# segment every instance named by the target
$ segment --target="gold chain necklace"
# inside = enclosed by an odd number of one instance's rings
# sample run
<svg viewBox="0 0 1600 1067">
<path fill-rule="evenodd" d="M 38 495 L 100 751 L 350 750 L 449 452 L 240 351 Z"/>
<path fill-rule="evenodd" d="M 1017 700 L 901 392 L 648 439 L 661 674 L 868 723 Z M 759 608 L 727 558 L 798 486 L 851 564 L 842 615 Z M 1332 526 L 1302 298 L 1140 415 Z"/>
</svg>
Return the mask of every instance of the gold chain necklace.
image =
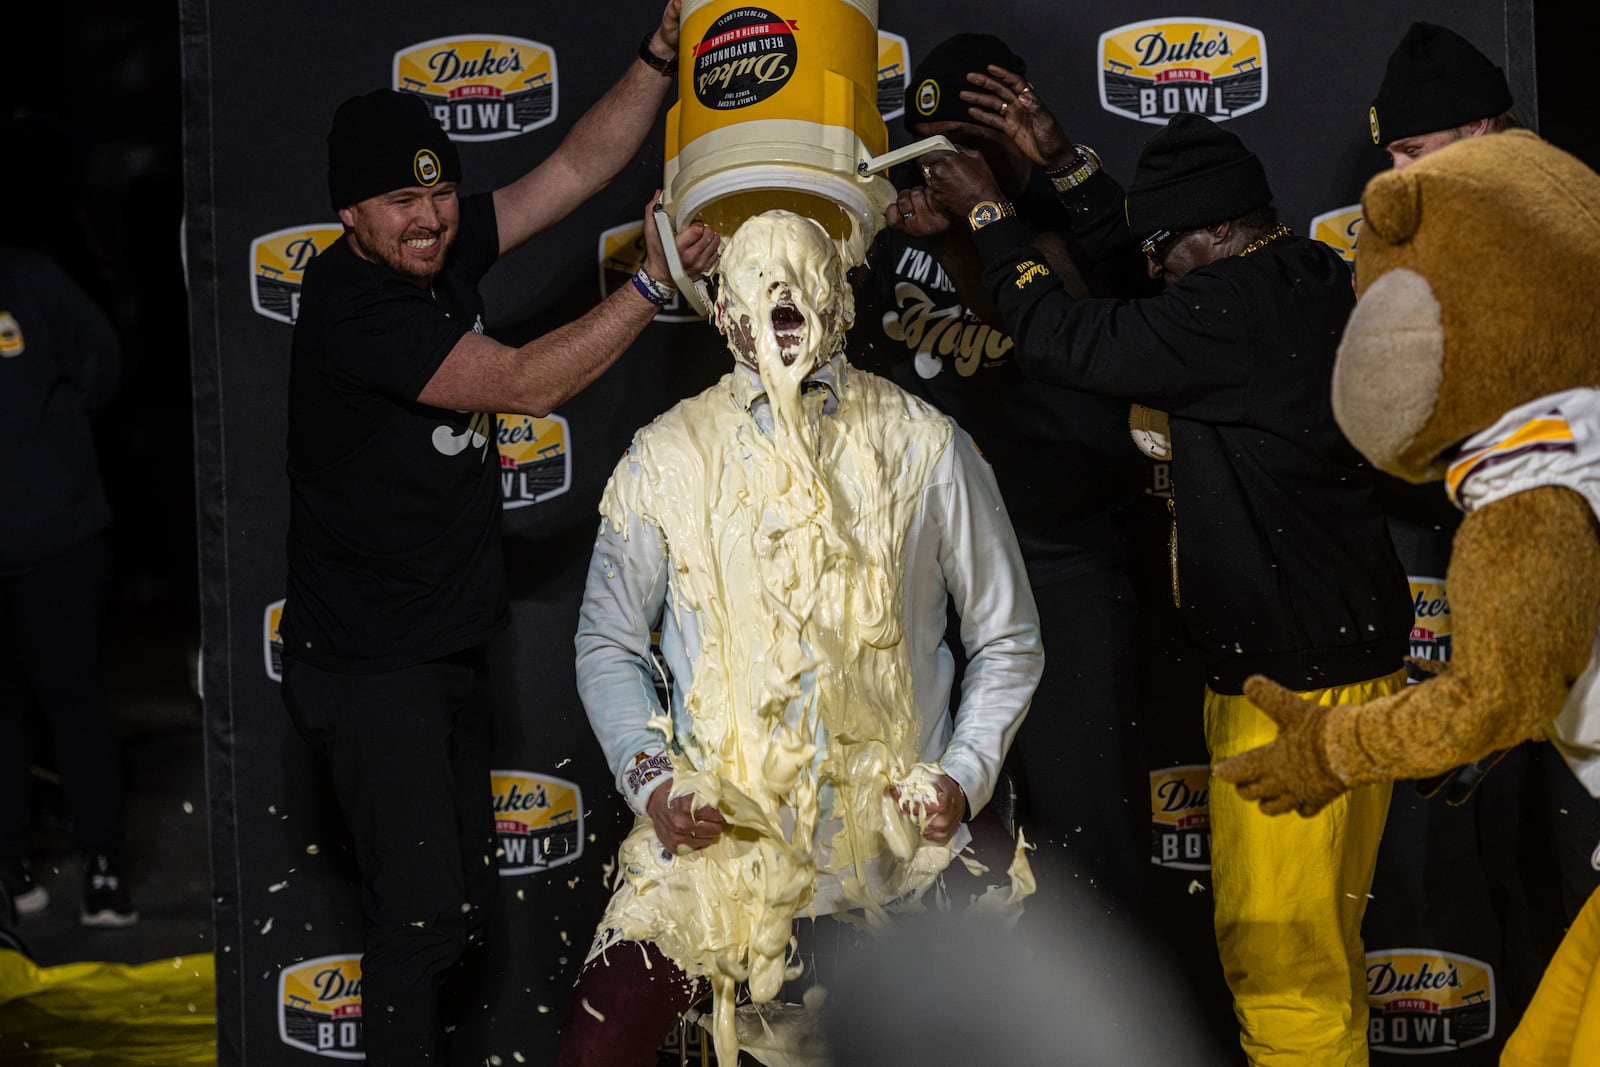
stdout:
<svg viewBox="0 0 1600 1067">
<path fill-rule="evenodd" d="M 1237 254 L 1241 256 L 1247 255 L 1282 237 L 1290 236 L 1292 232 L 1286 224 L 1280 223 L 1273 228 L 1249 244 Z"/>
</svg>

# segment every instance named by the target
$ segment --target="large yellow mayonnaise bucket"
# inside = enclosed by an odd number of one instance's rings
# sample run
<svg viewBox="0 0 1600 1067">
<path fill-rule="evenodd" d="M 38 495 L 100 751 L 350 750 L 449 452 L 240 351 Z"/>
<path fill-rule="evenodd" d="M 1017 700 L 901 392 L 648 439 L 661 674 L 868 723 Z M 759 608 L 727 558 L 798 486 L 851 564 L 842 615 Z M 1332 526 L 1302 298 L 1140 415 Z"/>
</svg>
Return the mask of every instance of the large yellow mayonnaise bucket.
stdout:
<svg viewBox="0 0 1600 1067">
<path fill-rule="evenodd" d="M 887 151 L 888 134 L 877 105 L 877 0 L 783 0 L 782 6 L 724 0 L 685 0 L 682 10 L 678 101 L 667 114 L 664 207 L 675 224 L 699 217 L 727 237 L 749 216 L 780 207 L 817 219 L 839 243 L 849 262 L 859 262 L 896 191 L 880 174 L 861 174 L 861 165 Z"/>
</svg>

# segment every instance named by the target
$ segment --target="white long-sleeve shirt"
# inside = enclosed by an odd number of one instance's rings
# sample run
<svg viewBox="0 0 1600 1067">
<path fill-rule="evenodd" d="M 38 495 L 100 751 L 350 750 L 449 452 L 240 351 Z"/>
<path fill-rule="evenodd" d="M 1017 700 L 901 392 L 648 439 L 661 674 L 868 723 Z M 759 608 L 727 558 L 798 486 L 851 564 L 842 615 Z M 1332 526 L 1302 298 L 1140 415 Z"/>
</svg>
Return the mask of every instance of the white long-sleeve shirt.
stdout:
<svg viewBox="0 0 1600 1067">
<path fill-rule="evenodd" d="M 992 795 L 1004 756 L 1024 716 L 1044 663 L 1036 610 L 1012 529 L 989 465 L 960 428 L 893 385 L 835 359 L 807 383 L 823 390 L 815 418 L 852 420 L 874 441 L 893 436 L 902 419 L 944 424 L 935 438 L 911 436 L 903 461 L 890 457 L 892 491 L 909 502 L 899 563 L 899 627 L 909 671 L 911 706 L 904 709 L 916 734 L 916 759 L 938 765 L 963 788 L 970 812 L 980 810 Z M 591 562 L 576 640 L 578 689 L 619 791 L 642 817 L 650 795 L 671 773 L 664 734 L 650 720 L 664 713 L 657 691 L 650 632 L 659 617 L 673 735 L 680 739 L 694 735 L 694 717 L 686 702 L 708 654 L 716 657 L 714 669 L 735 674 L 761 665 L 738 661 L 748 649 L 733 649 L 723 626 L 714 619 L 710 639 L 720 647 L 708 653 L 702 609 L 681 602 L 672 570 L 701 557 L 697 548 L 675 546 L 662 530 L 693 527 L 701 519 L 664 521 L 658 509 L 701 509 L 700 501 L 662 500 L 683 491 L 681 456 L 665 462 L 674 478 L 652 477 L 652 458 L 662 451 L 651 431 L 665 424 L 690 435 L 706 431 L 707 412 L 733 405 L 738 432 L 772 436 L 772 415 L 758 375 L 741 366 L 705 393 L 679 406 L 642 432 L 618 466 L 606 495 L 614 513 L 602 522 Z M 769 458 L 730 442 L 720 468 L 687 479 L 707 491 L 704 522 L 709 527 L 714 498 Z M 821 762 L 828 742 L 826 726 L 805 717 L 816 696 L 817 672 L 802 672 L 783 718 L 791 727 L 813 722 Z M 955 663 L 945 640 L 947 603 L 955 606 L 968 662 L 954 716 L 949 709 Z M 820 914 L 845 906 L 824 863 L 815 903 Z M 944 441 L 938 456 L 913 455 L 932 440 Z M 818 806 L 826 819 L 833 799 L 825 788 Z M 951 846 L 960 848 L 969 837 L 964 826 Z M 615 508 L 618 500 L 642 501 L 638 508 Z M 730 580 L 743 563 L 732 561 Z"/>
</svg>

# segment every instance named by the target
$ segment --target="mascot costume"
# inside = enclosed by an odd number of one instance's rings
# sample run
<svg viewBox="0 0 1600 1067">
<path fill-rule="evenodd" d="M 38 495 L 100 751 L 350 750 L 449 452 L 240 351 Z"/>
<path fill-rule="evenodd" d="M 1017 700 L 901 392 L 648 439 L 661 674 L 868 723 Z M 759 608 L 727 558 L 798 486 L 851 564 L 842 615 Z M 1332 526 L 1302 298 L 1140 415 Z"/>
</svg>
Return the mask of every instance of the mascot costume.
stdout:
<svg viewBox="0 0 1600 1067">
<path fill-rule="evenodd" d="M 1370 181 L 1362 199 L 1365 220 L 1356 251 L 1357 304 L 1340 347 L 1332 383 L 1334 413 L 1349 440 L 1378 468 L 1411 482 L 1439 481 L 1464 514 L 1446 576 L 1454 623 L 1454 657 L 1436 676 L 1397 695 L 1350 707 L 1314 707 L 1264 677 L 1247 681 L 1245 693 L 1280 725 L 1275 742 L 1218 764 L 1216 774 L 1270 814 L 1315 812 L 1346 789 L 1373 782 L 1431 776 L 1537 737 L 1554 743 L 1589 793 L 1600 795 L 1600 175 L 1526 130 L 1465 139 Z M 1598 891 L 1579 914 L 1503 1054 L 1502 1065 L 1560 1067 L 1600 1063 L 1600 897 Z"/>
</svg>

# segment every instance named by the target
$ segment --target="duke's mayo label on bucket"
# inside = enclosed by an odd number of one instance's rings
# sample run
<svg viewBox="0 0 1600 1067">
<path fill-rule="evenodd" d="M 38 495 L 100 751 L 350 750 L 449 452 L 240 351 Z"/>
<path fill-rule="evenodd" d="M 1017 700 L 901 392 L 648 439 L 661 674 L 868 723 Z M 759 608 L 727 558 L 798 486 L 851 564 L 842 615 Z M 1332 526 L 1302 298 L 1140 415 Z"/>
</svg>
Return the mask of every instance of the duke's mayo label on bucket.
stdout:
<svg viewBox="0 0 1600 1067">
<path fill-rule="evenodd" d="M 793 75 L 799 59 L 794 20 L 785 20 L 765 8 L 741 6 L 715 18 L 694 49 L 693 86 L 696 98 L 707 108 L 723 111 L 747 107 L 767 99 L 784 87 Z"/>
</svg>

